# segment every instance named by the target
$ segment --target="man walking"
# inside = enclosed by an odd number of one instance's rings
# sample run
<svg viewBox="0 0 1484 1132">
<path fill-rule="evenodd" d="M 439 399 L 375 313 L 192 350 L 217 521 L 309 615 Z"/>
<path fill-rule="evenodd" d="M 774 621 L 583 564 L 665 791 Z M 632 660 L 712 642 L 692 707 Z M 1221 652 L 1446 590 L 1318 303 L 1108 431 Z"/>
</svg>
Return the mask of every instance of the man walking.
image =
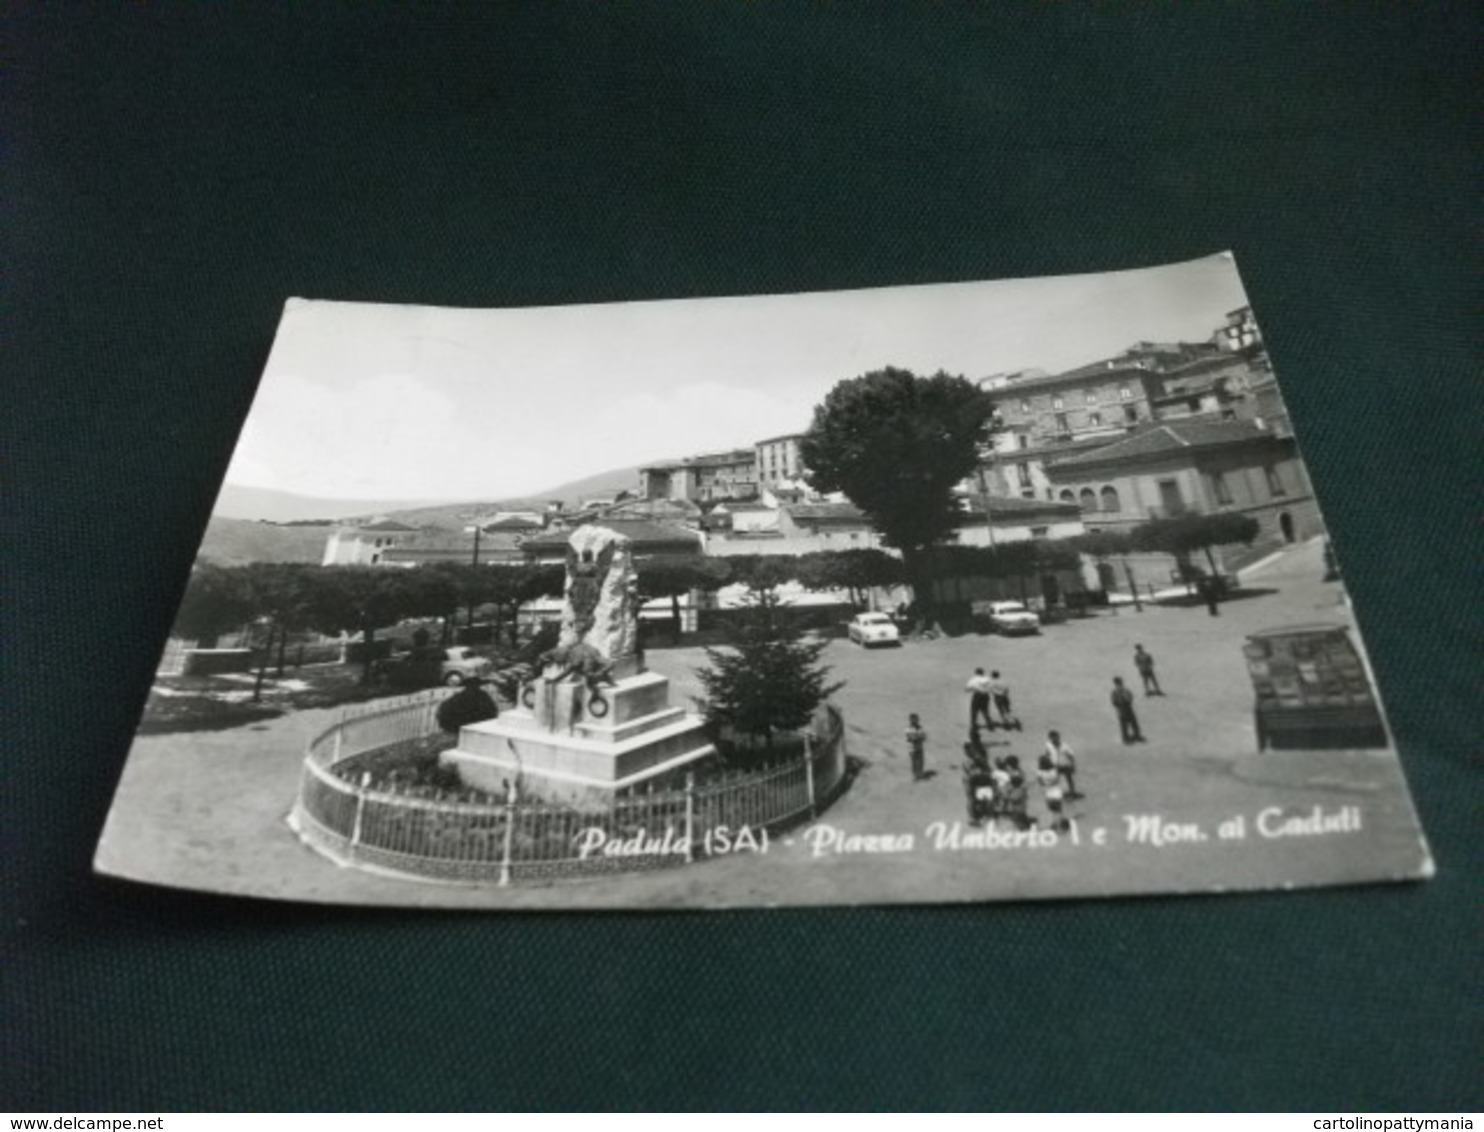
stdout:
<svg viewBox="0 0 1484 1132">
<path fill-rule="evenodd" d="M 920 781 L 927 777 L 925 766 L 925 744 L 927 735 L 921 724 L 919 716 L 915 713 L 909 715 L 909 724 L 905 734 L 908 747 L 913 781 Z"/>
<path fill-rule="evenodd" d="M 976 728 L 981 717 L 985 728 L 992 730 L 994 726 L 989 714 L 990 696 L 990 681 L 982 668 L 976 668 L 973 675 L 967 683 L 966 690 L 970 692 L 970 731 Z"/>
<path fill-rule="evenodd" d="M 1144 689 L 1146 696 L 1164 696 L 1155 673 L 1155 662 L 1151 654 L 1147 652 L 1141 644 L 1136 644 L 1134 654 L 1134 662 L 1143 682 Z"/>
<path fill-rule="evenodd" d="M 1133 695 L 1124 685 L 1121 677 L 1114 677 L 1110 700 L 1118 716 L 1122 739 L 1125 745 L 1137 742 L 1145 742 L 1133 707 L 1134 701 Z"/>
<path fill-rule="evenodd" d="M 1010 690 L 1001 678 L 999 671 L 993 671 L 988 689 L 999 717 L 1000 726 L 1007 730 L 1014 728 L 1018 730 L 1019 726 L 1012 713 L 1010 699 Z"/>
</svg>

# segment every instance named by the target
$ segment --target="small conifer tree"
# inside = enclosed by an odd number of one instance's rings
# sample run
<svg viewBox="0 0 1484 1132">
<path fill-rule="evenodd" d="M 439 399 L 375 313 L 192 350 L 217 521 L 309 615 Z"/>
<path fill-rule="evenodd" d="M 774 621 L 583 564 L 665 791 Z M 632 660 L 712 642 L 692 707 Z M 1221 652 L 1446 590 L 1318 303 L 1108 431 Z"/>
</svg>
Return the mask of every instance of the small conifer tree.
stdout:
<svg viewBox="0 0 1484 1132">
<path fill-rule="evenodd" d="M 819 705 L 845 685 L 828 682 L 829 668 L 818 663 L 826 642 L 806 640 L 791 626 L 774 587 L 754 587 L 747 596 L 745 610 L 731 645 L 725 649 L 707 649 L 710 666 L 697 672 L 706 693 L 704 709 L 709 722 L 742 741 L 739 749 L 732 752 L 734 758 L 766 757 L 773 752 L 775 735 L 806 727 Z"/>
</svg>

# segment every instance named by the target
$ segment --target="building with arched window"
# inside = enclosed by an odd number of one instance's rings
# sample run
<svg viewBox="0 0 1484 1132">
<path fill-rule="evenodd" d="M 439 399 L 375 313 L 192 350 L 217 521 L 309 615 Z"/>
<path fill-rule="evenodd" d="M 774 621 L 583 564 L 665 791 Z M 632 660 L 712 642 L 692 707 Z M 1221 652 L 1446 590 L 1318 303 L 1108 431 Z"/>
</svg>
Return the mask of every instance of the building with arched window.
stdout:
<svg viewBox="0 0 1484 1132">
<path fill-rule="evenodd" d="M 1307 539 L 1325 532 L 1308 479 L 1292 437 L 1279 433 L 1259 421 L 1206 419 L 1159 422 L 1111 444 L 1048 461 L 1046 471 L 1060 500 L 1077 499 L 1087 529 L 1129 529 L 1154 519 L 1233 510 L 1257 518 L 1262 532 L 1251 550 L 1228 548 L 1229 567 L 1286 543 Z"/>
</svg>

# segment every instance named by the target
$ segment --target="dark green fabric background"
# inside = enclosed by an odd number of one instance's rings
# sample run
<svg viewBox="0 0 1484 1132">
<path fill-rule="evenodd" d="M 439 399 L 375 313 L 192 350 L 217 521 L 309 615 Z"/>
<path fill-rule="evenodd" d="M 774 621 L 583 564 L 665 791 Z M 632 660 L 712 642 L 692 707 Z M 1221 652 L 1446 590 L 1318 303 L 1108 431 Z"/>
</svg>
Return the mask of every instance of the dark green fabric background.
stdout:
<svg viewBox="0 0 1484 1132">
<path fill-rule="evenodd" d="M 492 7 L 6 5 L 4 91 L 3 731 L 0 1109 L 902 1106 L 1382 1109 L 1479 1107 L 1484 889 L 1481 883 L 1479 412 L 1478 8 L 1464 4 L 538 4 Z M 1441 871 L 1432 883 L 1303 893 L 1009 906 L 625 915 L 420 914 L 278 905 L 175 893 L 91 877 L 89 859 L 181 588 L 286 296 L 492 306 L 823 289 L 1112 269 L 1187 258 L 1234 248 L 1307 450 Z"/>
</svg>

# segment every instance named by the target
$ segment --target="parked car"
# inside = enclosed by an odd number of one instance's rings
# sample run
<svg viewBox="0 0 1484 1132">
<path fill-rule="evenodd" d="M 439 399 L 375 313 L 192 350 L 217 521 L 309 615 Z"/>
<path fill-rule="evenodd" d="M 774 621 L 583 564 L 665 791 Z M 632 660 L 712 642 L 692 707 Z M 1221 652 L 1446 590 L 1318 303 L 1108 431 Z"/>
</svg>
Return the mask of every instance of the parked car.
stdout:
<svg viewBox="0 0 1484 1132">
<path fill-rule="evenodd" d="M 470 679 L 484 676 L 491 668 L 491 661 L 465 646 L 454 646 L 447 648 L 426 647 L 393 657 L 380 663 L 376 670 L 378 677 L 387 683 L 402 687 L 414 688 L 429 687 L 439 683 L 457 687 Z"/>
<path fill-rule="evenodd" d="M 900 645 L 899 632 L 891 617 L 884 613 L 874 612 L 857 614 L 849 623 L 847 632 L 850 640 L 864 647 L 870 647 L 874 645 Z"/>
<path fill-rule="evenodd" d="M 1007 635 L 1024 634 L 1035 634 L 1040 632 L 1041 622 L 1037 614 L 1018 601 L 996 601 L 991 603 L 989 611 L 989 626 L 996 632 Z"/>
</svg>

